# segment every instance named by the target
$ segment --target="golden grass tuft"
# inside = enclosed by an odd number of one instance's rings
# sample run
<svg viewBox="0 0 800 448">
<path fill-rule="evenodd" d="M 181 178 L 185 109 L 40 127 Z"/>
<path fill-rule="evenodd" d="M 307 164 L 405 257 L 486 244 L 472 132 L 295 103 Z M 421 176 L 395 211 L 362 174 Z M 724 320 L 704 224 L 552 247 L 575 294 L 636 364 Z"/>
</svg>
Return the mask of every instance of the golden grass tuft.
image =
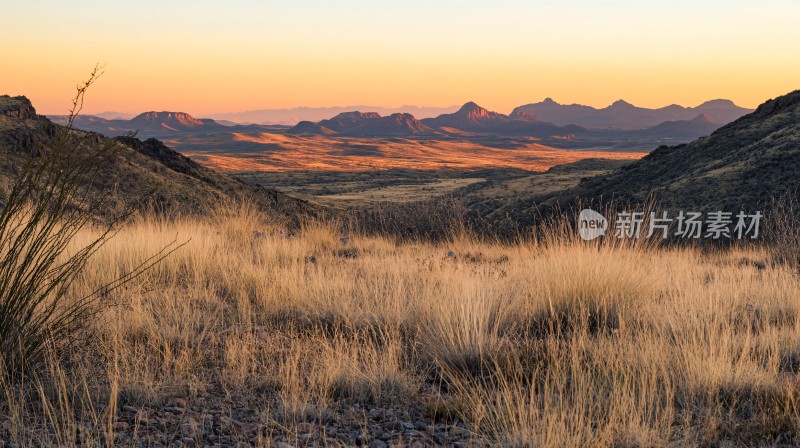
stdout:
<svg viewBox="0 0 800 448">
<path fill-rule="evenodd" d="M 228 205 L 207 217 L 162 219 L 144 215 L 132 221 L 94 257 L 73 294 L 81 295 L 127 271 L 174 240 L 189 244 L 109 298 L 114 302 L 95 323 L 96 338 L 64 367 L 55 364 L 37 380 L 33 393 L 4 382 L 0 410 L 15 440 L 24 444 L 60 444 L 80 419 L 94 421 L 92 436 L 99 443 L 113 439 L 112 422 L 121 406 L 162 406 L 177 397 L 242 395 L 259 402 L 265 425 L 274 420 L 287 429 L 305 422 L 323 422 L 344 403 L 399 404 L 465 420 L 476 438 L 512 446 L 669 446 L 754 445 L 798 441 L 798 372 L 800 368 L 800 280 L 792 270 L 738 261 L 766 259 L 756 248 L 704 253 L 695 250 L 589 245 L 557 234 L 545 243 L 523 241 L 513 244 L 485 243 L 464 234 L 446 243 L 402 242 L 373 236 L 343 235 L 331 224 L 309 223 L 293 235 L 246 206 Z M 77 246 L 95 236 L 89 228 L 73 243 Z"/>
</svg>

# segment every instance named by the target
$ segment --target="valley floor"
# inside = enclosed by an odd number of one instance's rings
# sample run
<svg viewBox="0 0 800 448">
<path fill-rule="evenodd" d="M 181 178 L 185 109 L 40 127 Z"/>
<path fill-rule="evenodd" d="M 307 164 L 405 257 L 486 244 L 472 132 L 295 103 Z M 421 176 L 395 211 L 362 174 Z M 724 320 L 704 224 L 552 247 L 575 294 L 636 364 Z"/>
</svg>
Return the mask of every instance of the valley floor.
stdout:
<svg viewBox="0 0 800 448">
<path fill-rule="evenodd" d="M 529 137 L 502 138 L 498 137 L 449 139 L 439 138 L 366 138 L 303 136 L 268 133 L 247 134 L 233 133 L 169 138 L 164 141 L 167 145 L 215 170 L 229 173 L 252 172 L 311 171 L 369 171 L 393 169 L 432 170 L 452 169 L 469 170 L 496 168 L 512 168 L 534 171 L 544 171 L 554 166 L 589 158 L 632 161 L 640 158 L 663 142 L 600 142 L 596 141 L 578 142 L 552 142 Z"/>
<path fill-rule="evenodd" d="M 103 315 L 93 323 L 95 337 L 60 363 L 51 360 L 36 380 L 22 386 L 3 383 L 0 401 L 0 446 L 68 445 L 171 446 L 476 446 L 793 446 L 800 443 L 800 383 L 800 279 L 795 272 L 770 264 L 765 254 L 752 248 L 715 252 L 587 244 L 554 230 L 548 239 L 500 245 L 460 234 L 443 243 L 397 242 L 389 238 L 340 234 L 333 225 L 310 224 L 292 235 L 248 208 L 231 206 L 203 219 L 162 220 L 144 216 L 127 225 L 103 248 L 73 289 L 76 298 L 128 271 L 173 241 L 188 243 L 150 271 L 105 298 Z M 87 243 L 93 235 L 87 229 L 74 244 Z"/>
</svg>

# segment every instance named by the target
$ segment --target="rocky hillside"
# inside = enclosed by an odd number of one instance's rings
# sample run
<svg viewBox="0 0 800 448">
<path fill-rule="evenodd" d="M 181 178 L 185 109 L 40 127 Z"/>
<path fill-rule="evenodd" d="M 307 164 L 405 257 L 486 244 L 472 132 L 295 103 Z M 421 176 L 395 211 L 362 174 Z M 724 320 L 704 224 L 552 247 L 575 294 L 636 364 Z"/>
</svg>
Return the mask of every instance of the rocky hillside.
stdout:
<svg viewBox="0 0 800 448">
<path fill-rule="evenodd" d="M 573 193 L 583 197 L 616 196 L 626 201 L 642 201 L 652 192 L 665 207 L 688 210 L 693 209 L 736 211 L 741 209 L 752 210 L 763 208 L 776 195 L 800 190 L 800 90 L 768 101 L 749 114 L 721 128 L 712 134 L 687 144 L 670 147 L 660 147 L 642 159 L 610 174 L 588 179 Z"/>
<path fill-rule="evenodd" d="M 202 212 L 220 200 L 243 197 L 252 198 L 261 208 L 271 210 L 283 219 L 293 219 L 310 209 L 308 204 L 272 190 L 250 185 L 202 166 L 167 147 L 156 139 L 141 140 L 131 137 L 107 138 L 96 133 L 72 130 L 72 140 L 78 149 L 84 151 L 98 150 L 108 144 L 113 145 L 115 150 L 106 165 L 98 168 L 98 172 L 90 187 L 98 192 L 113 192 L 110 208 L 118 211 L 136 204 L 152 205 L 161 209 L 191 213 Z M 37 114 L 31 102 L 25 97 L 0 96 L 0 190 L 6 191 L 24 165 L 32 158 L 39 157 L 54 144 L 64 128 Z"/>
</svg>

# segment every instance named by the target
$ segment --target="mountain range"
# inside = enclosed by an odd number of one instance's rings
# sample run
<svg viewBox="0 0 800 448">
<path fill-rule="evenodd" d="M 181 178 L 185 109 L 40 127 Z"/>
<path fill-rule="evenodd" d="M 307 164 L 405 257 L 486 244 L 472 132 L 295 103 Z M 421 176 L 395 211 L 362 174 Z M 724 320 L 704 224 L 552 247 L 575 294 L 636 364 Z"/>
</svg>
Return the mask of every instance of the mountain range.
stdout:
<svg viewBox="0 0 800 448">
<path fill-rule="evenodd" d="M 573 124 L 560 125 L 540 120 L 539 116 L 522 111 L 516 111 L 509 116 L 488 110 L 473 102 L 468 102 L 455 112 L 419 120 L 409 114 L 396 114 L 386 117 L 374 112 L 348 112 L 317 122 L 303 121 L 285 132 L 289 135 L 331 135 L 369 137 L 409 136 L 432 135 L 458 136 L 473 135 L 526 136 L 540 138 L 559 138 L 568 139 L 579 137 L 590 139 L 648 138 L 653 139 L 672 139 L 678 141 L 688 141 L 710 133 L 723 125 L 707 114 L 702 113 L 685 120 L 665 121 L 648 128 L 627 130 L 619 129 L 595 129 Z"/>
<path fill-rule="evenodd" d="M 520 106 L 514 109 L 511 116 L 527 116 L 534 117 L 539 120 L 561 125 L 573 124 L 589 128 L 636 129 L 642 129 L 652 127 L 667 121 L 680 121 L 691 120 L 700 115 L 706 115 L 713 121 L 722 125 L 726 124 L 752 111 L 738 106 L 729 100 L 718 99 L 705 102 L 696 107 L 685 107 L 677 105 L 672 105 L 656 109 L 637 107 L 623 100 L 619 100 L 607 107 L 598 109 L 590 106 L 575 104 L 566 105 L 557 103 L 550 97 L 541 102 Z"/>
<path fill-rule="evenodd" d="M 146 137 L 166 138 L 180 134 L 207 133 L 284 132 L 290 135 L 335 135 L 351 137 L 386 137 L 440 135 L 491 134 L 535 137 L 540 138 L 585 136 L 589 138 L 662 138 L 686 141 L 708 134 L 719 127 L 749 112 L 726 100 L 709 101 L 695 108 L 687 108 L 675 105 L 659 109 L 638 108 L 620 100 L 603 110 L 581 105 L 560 105 L 547 98 L 544 102 L 518 107 L 509 116 L 488 110 L 470 101 L 456 110 L 433 117 L 419 119 L 410 113 L 393 113 L 385 116 L 374 110 L 342 112 L 316 121 L 304 120 L 291 127 L 276 125 L 239 124 L 224 120 L 198 119 L 182 112 L 156 111 L 146 112 L 129 119 L 109 119 L 96 116 L 79 116 L 74 124 L 77 128 L 98 132 L 109 136 L 122 135 L 133 132 Z M 66 116 L 52 116 L 53 121 L 64 123 Z M 617 134 L 628 131 L 632 134 Z"/>
<path fill-rule="evenodd" d="M 146 138 L 166 138 L 178 135 L 187 135 L 207 133 L 248 132 L 270 132 L 274 130 L 286 130 L 285 126 L 224 124 L 208 118 L 200 119 L 194 117 L 187 113 L 166 111 L 149 111 L 137 115 L 130 119 L 107 119 L 91 115 L 80 115 L 76 117 L 73 124 L 75 128 L 99 133 L 111 137 L 132 134 Z M 64 115 L 53 115 L 48 117 L 54 122 L 63 125 L 67 122 L 69 117 Z"/>
<path fill-rule="evenodd" d="M 433 117 L 458 110 L 458 106 L 442 107 L 429 107 L 406 105 L 396 108 L 391 108 L 376 106 L 358 105 L 360 106 L 332 107 L 300 107 L 284 109 L 265 109 L 241 112 L 209 114 L 208 117 L 223 122 L 228 122 L 244 124 L 272 124 L 292 126 L 302 121 L 309 121 L 316 122 L 342 113 L 367 110 L 376 112 L 381 115 L 390 115 L 396 113 L 408 113 L 420 118 Z"/>
</svg>

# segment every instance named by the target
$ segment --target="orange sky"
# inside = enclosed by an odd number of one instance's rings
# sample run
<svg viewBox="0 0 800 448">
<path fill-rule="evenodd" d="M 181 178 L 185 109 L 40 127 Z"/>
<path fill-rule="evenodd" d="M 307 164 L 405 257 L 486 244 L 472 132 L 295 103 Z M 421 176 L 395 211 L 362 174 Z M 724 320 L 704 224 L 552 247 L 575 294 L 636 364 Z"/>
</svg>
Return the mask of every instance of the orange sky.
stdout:
<svg viewBox="0 0 800 448">
<path fill-rule="evenodd" d="M 580 103 L 601 107 L 621 98 L 640 106 L 655 107 L 676 103 L 691 107 L 711 98 L 728 98 L 748 108 L 800 87 L 800 58 L 795 57 L 800 36 L 800 4 L 790 1 L 657 1 L 585 0 L 546 1 L 494 0 L 377 2 L 365 0 L 319 1 L 171 1 L 167 6 L 153 0 L 107 2 L 78 0 L 72 3 L 32 0 L 4 5 L 1 36 L 0 93 L 30 96 L 40 113 L 66 113 L 75 87 L 98 61 L 106 65 L 106 73 L 88 94 L 85 112 L 115 111 L 176 110 L 199 114 L 300 106 L 368 105 L 397 106 L 404 104 L 447 106 L 472 101 L 506 114 L 515 106 L 552 97 L 561 103 Z"/>
</svg>

